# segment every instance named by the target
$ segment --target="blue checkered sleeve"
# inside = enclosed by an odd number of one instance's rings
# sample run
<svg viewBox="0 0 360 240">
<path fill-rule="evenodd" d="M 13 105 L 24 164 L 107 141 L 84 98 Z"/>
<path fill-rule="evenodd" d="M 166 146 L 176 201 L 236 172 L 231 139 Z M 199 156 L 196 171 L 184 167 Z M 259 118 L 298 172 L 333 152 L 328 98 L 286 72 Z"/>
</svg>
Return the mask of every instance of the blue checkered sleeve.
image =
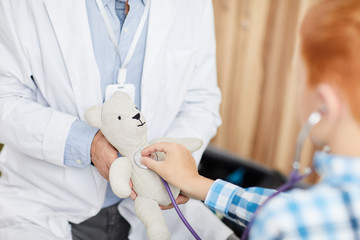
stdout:
<svg viewBox="0 0 360 240">
<path fill-rule="evenodd" d="M 247 225 L 250 220 L 260 204 L 264 202 L 269 196 L 275 192 L 275 190 L 266 189 L 257 187 L 245 188 L 240 187 L 222 180 L 216 180 L 211 187 L 209 191 L 205 200 L 205 204 L 210 208 L 224 215 L 230 219 L 243 226 Z"/>
<path fill-rule="evenodd" d="M 268 202 L 261 210 L 257 216 L 250 231 L 250 239 L 272 240 L 279 239 L 309 240 L 318 239 L 331 239 L 335 240 L 342 239 L 360 239 L 359 212 L 352 206 L 357 203 L 360 198 L 359 190 L 357 190 L 358 184 L 351 186 L 346 190 L 322 184 L 307 190 L 295 189 L 287 193 L 280 195 Z"/>
</svg>

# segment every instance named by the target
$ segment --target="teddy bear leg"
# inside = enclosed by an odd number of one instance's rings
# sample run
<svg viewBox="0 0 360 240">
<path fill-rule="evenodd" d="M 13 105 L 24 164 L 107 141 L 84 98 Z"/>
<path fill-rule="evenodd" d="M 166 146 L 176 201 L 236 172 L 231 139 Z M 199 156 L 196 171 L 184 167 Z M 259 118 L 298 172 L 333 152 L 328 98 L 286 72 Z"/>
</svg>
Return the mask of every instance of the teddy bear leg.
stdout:
<svg viewBox="0 0 360 240">
<path fill-rule="evenodd" d="M 137 197 L 135 200 L 135 209 L 137 215 L 145 226 L 147 230 L 147 235 L 150 240 L 170 240 L 170 233 L 166 225 L 164 217 L 162 212 L 157 202 L 153 200 L 141 197 Z"/>
<path fill-rule="evenodd" d="M 110 168 L 109 175 L 109 181 L 112 189 L 115 194 L 116 195 L 121 198 L 125 198 L 131 195 L 131 189 L 129 183 L 132 172 L 132 167 L 131 162 L 128 158 L 124 157 L 120 157 L 113 162 Z"/>
</svg>

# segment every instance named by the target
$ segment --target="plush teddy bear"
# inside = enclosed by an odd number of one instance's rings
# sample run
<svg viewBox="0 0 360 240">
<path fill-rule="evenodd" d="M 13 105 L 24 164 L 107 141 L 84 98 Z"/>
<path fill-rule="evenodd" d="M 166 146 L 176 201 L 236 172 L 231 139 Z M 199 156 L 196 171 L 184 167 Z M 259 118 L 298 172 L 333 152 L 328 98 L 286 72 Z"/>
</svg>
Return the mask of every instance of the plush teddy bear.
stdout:
<svg viewBox="0 0 360 240">
<path fill-rule="evenodd" d="M 171 201 L 162 181 L 159 176 L 150 170 L 144 168 L 139 162 L 141 155 L 141 150 L 149 145 L 147 138 L 147 125 L 144 117 L 136 107 L 128 95 L 122 92 L 116 92 L 113 96 L 102 105 L 92 107 L 85 112 L 85 118 L 88 123 L 93 126 L 99 128 L 108 141 L 115 147 L 122 156 L 115 160 L 110 167 L 109 177 L 109 181 L 113 191 L 118 197 L 123 198 L 129 197 L 131 190 L 129 183 L 130 178 L 133 184 L 133 188 L 138 195 L 134 203 L 135 205 L 136 214 L 146 227 L 149 240 L 161 240 L 170 239 L 170 233 L 166 225 L 165 220 L 159 205 L 169 205 Z M 201 139 L 189 138 L 178 139 L 174 138 L 162 138 L 152 141 L 155 142 L 166 141 L 177 142 L 183 144 L 192 152 L 198 150 L 202 145 Z M 180 190 L 174 186 L 170 185 L 170 188 L 175 198 L 179 195 Z M 158 161 L 164 159 L 165 153 L 158 153 L 156 157 Z"/>
</svg>

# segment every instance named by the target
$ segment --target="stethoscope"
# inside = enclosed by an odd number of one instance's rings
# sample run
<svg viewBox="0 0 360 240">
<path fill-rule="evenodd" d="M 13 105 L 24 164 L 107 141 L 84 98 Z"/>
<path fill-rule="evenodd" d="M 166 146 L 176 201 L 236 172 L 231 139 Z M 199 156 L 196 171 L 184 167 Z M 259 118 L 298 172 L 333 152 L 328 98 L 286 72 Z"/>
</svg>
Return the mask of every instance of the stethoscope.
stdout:
<svg viewBox="0 0 360 240">
<path fill-rule="evenodd" d="M 179 217 L 182 221 L 189 231 L 193 236 L 196 240 L 202 240 L 186 219 L 182 213 L 176 202 L 176 201 L 172 193 L 168 183 L 161 177 L 160 177 L 166 189 L 172 203 Z M 142 156 L 140 152 L 144 149 L 138 149 L 135 153 L 133 157 L 133 160 L 137 166 L 143 169 L 148 169 L 146 166 L 142 165 L 140 161 Z M 154 153 L 149 157 L 156 161 L 159 161 L 159 157 L 157 153 Z"/>
<path fill-rule="evenodd" d="M 288 190 L 292 188 L 299 182 L 306 177 L 309 176 L 312 171 L 312 168 L 306 168 L 304 174 L 299 174 L 300 164 L 300 158 L 303 145 L 313 126 L 320 122 L 321 118 L 321 113 L 316 111 L 310 114 L 308 118 L 307 122 L 301 130 L 298 136 L 293 164 L 292 167 L 292 171 L 290 174 L 287 182 L 279 187 L 276 192 L 269 196 L 258 208 L 252 217 L 252 218 L 248 224 L 242 235 L 241 240 L 248 240 L 250 230 L 255 219 L 259 211 L 272 199 L 279 194 Z"/>
</svg>

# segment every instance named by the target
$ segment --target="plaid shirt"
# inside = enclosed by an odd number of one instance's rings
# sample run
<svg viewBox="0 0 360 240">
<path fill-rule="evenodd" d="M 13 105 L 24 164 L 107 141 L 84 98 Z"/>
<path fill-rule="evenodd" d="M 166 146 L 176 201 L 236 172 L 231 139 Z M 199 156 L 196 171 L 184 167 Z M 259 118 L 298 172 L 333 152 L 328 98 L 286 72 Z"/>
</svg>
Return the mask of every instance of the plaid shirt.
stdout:
<svg viewBox="0 0 360 240">
<path fill-rule="evenodd" d="M 360 233 L 359 229 L 360 219 L 360 159 L 341 156 L 331 155 L 321 152 L 317 152 L 314 156 L 315 168 L 322 178 L 320 182 L 308 190 L 295 189 L 279 195 L 267 203 L 259 212 L 256 217 L 250 232 L 250 239 L 262 240 L 275 239 L 311 239 L 315 240 L 330 239 L 339 240 L 360 239 Z M 258 206 L 275 191 L 256 187 L 245 189 L 217 179 L 210 189 L 205 201 L 206 205 L 240 224 L 246 225 L 252 217 Z"/>
</svg>

